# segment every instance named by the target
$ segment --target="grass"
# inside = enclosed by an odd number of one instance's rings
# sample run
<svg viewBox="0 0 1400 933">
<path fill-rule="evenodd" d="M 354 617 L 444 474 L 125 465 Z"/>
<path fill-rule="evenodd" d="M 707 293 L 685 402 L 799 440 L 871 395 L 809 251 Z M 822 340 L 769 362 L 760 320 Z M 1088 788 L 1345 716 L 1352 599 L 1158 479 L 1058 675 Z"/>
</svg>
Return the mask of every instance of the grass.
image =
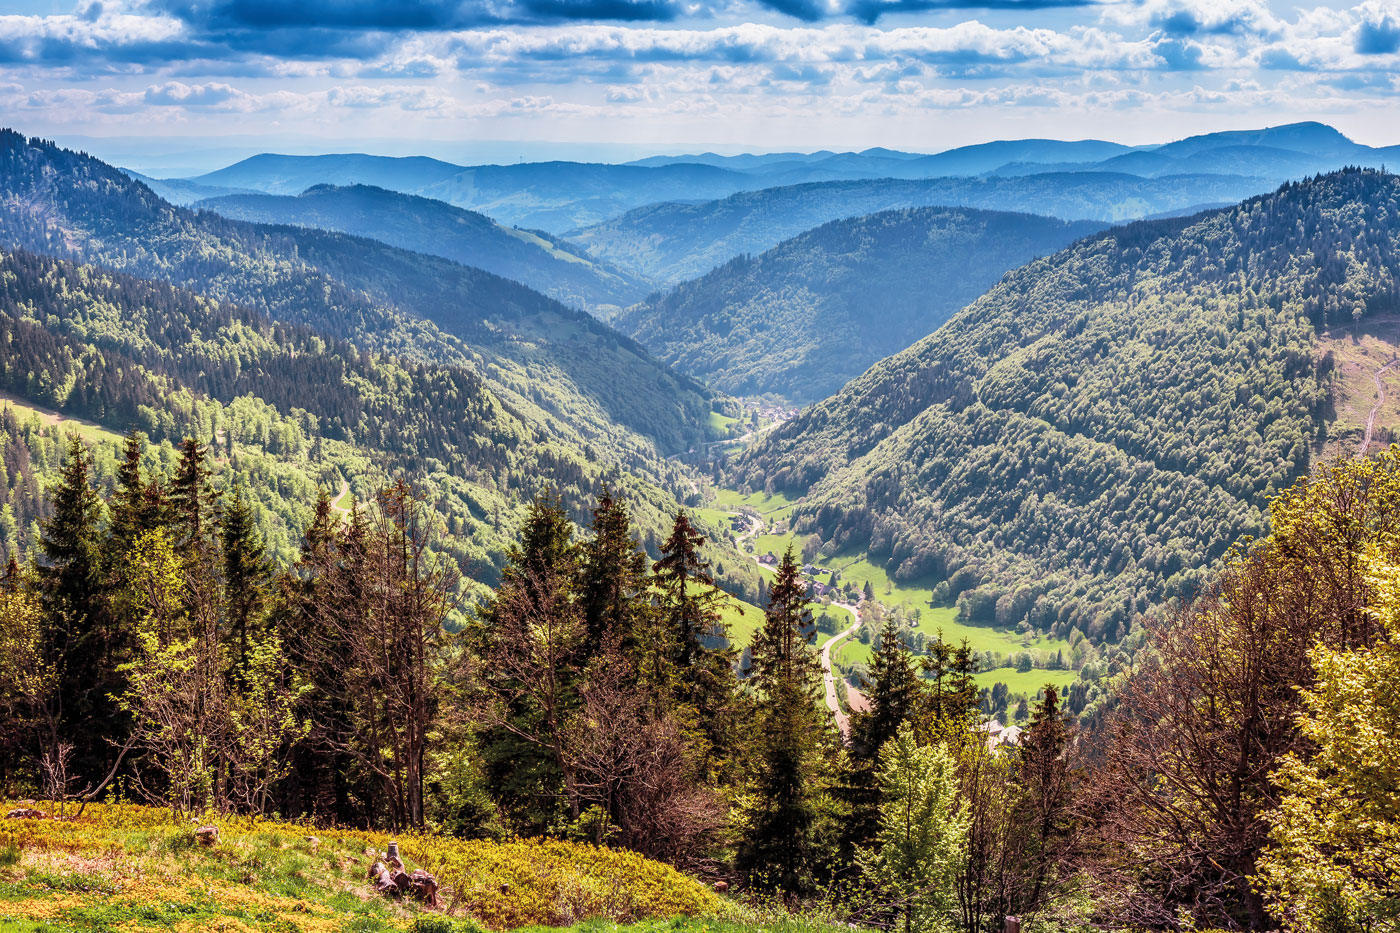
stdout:
<svg viewBox="0 0 1400 933">
<path fill-rule="evenodd" d="M 1026 672 L 1020 672 L 1009 667 L 980 673 L 974 678 L 981 687 L 990 687 L 999 682 L 1004 683 L 1012 694 L 1036 695 L 1048 683 L 1053 684 L 1063 692 L 1077 680 L 1077 672 L 1072 670 L 1058 670 L 1036 669 Z"/>
<path fill-rule="evenodd" d="M 720 437 L 727 435 L 730 426 L 738 422 L 738 418 L 725 415 L 719 412 L 711 410 L 708 414 L 708 426 L 715 436 Z"/>
<path fill-rule="evenodd" d="M 1335 329 L 1318 338 L 1317 351 L 1319 355 L 1331 353 L 1334 359 L 1333 400 L 1337 418 L 1329 427 L 1329 439 L 1340 444 L 1348 455 L 1354 452 L 1364 436 L 1364 427 L 1371 410 L 1378 405 L 1374 373 L 1400 356 L 1400 316 L 1380 315 L 1363 319 L 1358 325 Z M 1400 363 L 1380 375 L 1386 387 L 1386 400 L 1377 410 L 1375 441 L 1384 441 L 1387 432 L 1400 428 Z"/>
<path fill-rule="evenodd" d="M 379 897 L 367 885 L 368 848 L 384 849 L 387 835 L 230 817 L 205 817 L 221 827 L 220 843 L 208 849 L 193 844 L 191 823 L 173 821 L 167 811 L 127 805 L 90 805 L 80 821 L 18 820 L 0 823 L 0 849 L 17 848 L 20 857 L 0 872 L 0 933 L 11 930 L 124 931 L 331 933 L 418 930 L 424 933 L 512 929 L 529 925 L 557 925 L 590 918 L 625 924 L 653 917 L 722 913 L 727 904 L 705 887 L 662 864 L 628 853 L 557 841 L 476 841 L 412 834 L 397 836 L 409 871 L 421 866 L 438 877 L 446 910 L 432 911 Z"/>
<path fill-rule="evenodd" d="M 749 645 L 762 624 L 764 615 L 763 609 L 729 594 L 725 594 L 725 600 L 721 605 L 722 621 L 728 625 L 730 643 L 739 648 Z"/>
<path fill-rule="evenodd" d="M 64 415 L 49 409 L 33 405 L 12 395 L 0 393 L 0 408 L 7 407 L 13 410 L 21 423 L 32 418 L 36 419 L 45 424 L 57 424 L 62 432 L 75 431 L 85 440 L 90 443 L 119 443 L 123 440 L 122 435 L 90 422 Z"/>
</svg>

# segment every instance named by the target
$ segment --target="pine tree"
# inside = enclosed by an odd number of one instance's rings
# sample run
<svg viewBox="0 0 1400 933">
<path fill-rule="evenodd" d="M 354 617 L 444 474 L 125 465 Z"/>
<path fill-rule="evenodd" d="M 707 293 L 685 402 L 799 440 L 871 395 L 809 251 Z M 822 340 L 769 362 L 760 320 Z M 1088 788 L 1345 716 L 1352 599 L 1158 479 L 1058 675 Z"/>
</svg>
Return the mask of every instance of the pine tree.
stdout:
<svg viewBox="0 0 1400 933">
<path fill-rule="evenodd" d="M 958 646 L 951 646 L 943 639 L 941 630 L 921 663 L 925 681 L 916 713 L 916 734 L 921 742 L 947 741 L 955 748 L 972 733 L 978 715 L 980 692 L 974 678 L 979 666 L 978 658 L 965 639 Z"/>
<path fill-rule="evenodd" d="M 678 705 L 677 714 L 711 777 L 729 767 L 735 729 L 737 680 L 734 670 L 738 652 L 730 645 L 719 607 L 725 596 L 718 588 L 700 551 L 706 540 L 683 510 L 677 513 L 671 534 L 662 547 L 661 558 L 653 565 L 655 587 L 658 592 L 654 633 L 643 650 L 642 674 L 656 685 L 671 692 Z"/>
<path fill-rule="evenodd" d="M 211 472 L 207 463 L 207 451 L 196 439 L 188 438 L 181 443 L 180 457 L 169 491 L 171 518 L 176 530 L 176 544 L 181 547 L 202 547 L 212 540 L 217 518 L 217 494 L 210 483 Z"/>
<path fill-rule="evenodd" d="M 518 830 L 536 834 L 545 832 L 565 815 L 578 818 L 579 796 L 564 746 L 566 726 L 579 701 L 578 689 L 586 630 L 576 589 L 580 553 L 569 521 L 557 497 L 543 494 L 531 503 L 518 545 L 511 547 L 497 592 L 481 608 L 468 636 L 477 672 L 478 712 L 484 724 L 480 738 L 486 780 L 494 790 L 497 803 Z"/>
<path fill-rule="evenodd" d="M 869 709 L 852 715 L 850 730 L 851 765 L 844 790 L 851 808 L 851 818 L 845 831 L 847 849 L 870 844 L 877 829 L 880 799 L 879 780 L 880 751 L 904 724 L 908 724 L 918 708 L 921 686 L 913 661 L 892 616 L 887 616 L 863 683 Z"/>
<path fill-rule="evenodd" d="M 117 671 L 130 648 L 129 637 L 115 627 L 105 601 L 101 554 L 102 501 L 90 480 L 90 458 L 79 436 L 71 434 L 58 486 L 52 492 L 52 516 L 43 524 L 39 570 L 45 625 L 43 659 L 57 673 L 57 688 L 49 714 L 52 742 L 64 741 L 74 744 L 74 767 L 81 776 L 96 777 L 109 757 L 108 739 L 120 741 L 128 725 L 110 698 L 124 690 L 124 677 Z"/>
<path fill-rule="evenodd" d="M 818 798 L 822 791 L 824 713 L 818 706 L 821 687 L 821 668 L 804 632 L 809 623 L 805 588 L 790 547 L 777 572 L 763 626 L 753 641 L 753 682 L 759 693 L 759 728 L 755 749 L 754 805 L 738 855 L 738 865 L 754 884 L 796 893 L 808 889 L 815 869 L 812 846 Z"/>
<path fill-rule="evenodd" d="M 645 616 L 649 609 L 647 591 L 650 583 L 648 559 L 632 529 L 628 509 L 605 489 L 592 514 L 592 538 L 583 546 L 579 587 L 587 633 L 587 652 L 590 656 L 598 654 L 607 642 L 615 642 L 628 656 L 634 653 L 646 623 Z"/>
<path fill-rule="evenodd" d="M 272 580 L 272 570 L 250 506 L 241 485 L 236 483 L 226 499 L 221 530 L 223 566 L 229 644 L 235 677 L 240 677 L 253 642 L 265 634 L 265 614 Z"/>
</svg>

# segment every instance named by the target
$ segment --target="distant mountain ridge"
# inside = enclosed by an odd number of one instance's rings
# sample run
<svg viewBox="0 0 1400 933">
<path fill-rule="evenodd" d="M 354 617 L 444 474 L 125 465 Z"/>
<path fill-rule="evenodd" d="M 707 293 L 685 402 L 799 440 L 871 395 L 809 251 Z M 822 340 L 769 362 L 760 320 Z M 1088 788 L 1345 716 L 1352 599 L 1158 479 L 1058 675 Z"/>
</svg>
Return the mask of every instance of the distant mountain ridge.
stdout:
<svg viewBox="0 0 1400 933">
<path fill-rule="evenodd" d="M 910 207 L 949 206 L 1030 213 L 1067 220 L 1119 222 L 1209 202 L 1236 202 L 1268 186 L 1262 179 L 1237 176 L 1181 176 L 1151 179 L 1126 174 L 1070 173 L 1007 177 L 845 181 L 787 186 L 740 193 L 713 202 L 653 204 L 571 234 L 569 239 L 601 261 L 670 286 L 700 276 L 737 255 L 760 253 L 797 234 L 833 220 Z"/>
<path fill-rule="evenodd" d="M 651 284 L 601 265 L 564 242 L 544 234 L 505 227 L 479 213 L 458 208 L 444 202 L 365 185 L 338 186 L 321 183 L 296 196 L 241 194 L 200 200 L 192 206 L 238 220 L 315 227 L 368 237 L 398 247 L 445 258 L 523 283 L 551 298 L 592 311 L 625 306 L 638 300 L 650 290 Z"/>
<path fill-rule="evenodd" d="M 786 241 L 759 256 L 735 258 L 701 277 L 628 309 L 611 322 L 646 346 L 658 357 L 728 393 L 739 395 L 777 394 L 799 404 L 829 396 L 882 357 L 898 352 L 931 332 L 1012 269 L 1104 228 L 1101 223 L 957 208 L 929 207 L 884 212 L 829 223 Z"/>
<path fill-rule="evenodd" d="M 1396 159 L 1397 147 L 1374 148 L 1357 144 L 1324 123 L 1302 123 L 1256 130 L 1211 133 L 1154 146 L 1131 146 L 1103 140 L 1003 139 L 924 155 L 877 148 L 854 152 L 789 152 L 729 155 L 658 156 L 625 164 L 554 162 L 467 166 L 424 157 L 396 158 L 357 154 L 306 156 L 262 154 L 208 174 L 184 180 L 184 184 L 248 189 L 293 196 L 316 184 L 367 185 L 433 198 L 487 214 L 501 223 L 559 234 L 605 221 L 632 209 L 660 202 L 717 200 L 740 192 L 808 183 L 881 179 L 927 180 L 932 178 L 1118 172 L 1154 177 L 1170 175 L 1242 175 L 1260 179 L 1252 194 L 1270 189 L 1282 181 L 1355 164 L 1375 167 Z M 1045 212 L 1031 205 L 992 205 L 996 206 Z M 1198 193 L 1194 203 L 1216 200 Z"/>
</svg>

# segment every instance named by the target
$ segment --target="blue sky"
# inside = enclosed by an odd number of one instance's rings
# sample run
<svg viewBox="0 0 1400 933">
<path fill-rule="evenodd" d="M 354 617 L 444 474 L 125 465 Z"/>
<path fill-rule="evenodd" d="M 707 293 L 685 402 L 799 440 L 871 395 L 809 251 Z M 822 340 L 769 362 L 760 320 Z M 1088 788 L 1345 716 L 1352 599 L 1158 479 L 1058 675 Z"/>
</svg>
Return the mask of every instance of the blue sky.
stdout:
<svg viewBox="0 0 1400 933">
<path fill-rule="evenodd" d="M 1300 4 L 1251 0 L 568 0 L 82 0 L 0 0 L 0 116 L 24 132 L 83 142 L 96 152 L 155 169 L 259 149 L 420 151 L 467 160 L 621 155 L 697 149 L 857 149 L 878 145 L 926 151 L 1006 137 L 1108 138 L 1131 143 L 1159 142 L 1198 132 L 1317 119 L 1369 144 L 1400 144 L 1400 0 Z"/>
</svg>

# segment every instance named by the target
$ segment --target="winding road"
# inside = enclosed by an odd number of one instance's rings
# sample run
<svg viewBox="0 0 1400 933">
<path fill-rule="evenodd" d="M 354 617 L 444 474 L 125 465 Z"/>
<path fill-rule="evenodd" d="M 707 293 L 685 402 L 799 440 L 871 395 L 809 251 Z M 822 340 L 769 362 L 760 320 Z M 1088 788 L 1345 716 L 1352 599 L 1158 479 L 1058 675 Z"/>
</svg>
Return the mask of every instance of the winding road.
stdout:
<svg viewBox="0 0 1400 933">
<path fill-rule="evenodd" d="M 831 655 L 832 649 L 845 639 L 852 636 L 860 628 L 860 618 L 858 608 L 852 604 L 831 603 L 834 607 L 845 610 L 851 615 L 853 622 L 848 628 L 836 634 L 823 645 L 819 654 L 822 669 L 825 700 L 843 740 L 849 736 L 849 715 L 842 709 L 836 686 Z M 740 544 L 759 533 L 765 526 L 764 519 L 747 513 L 729 512 L 733 515 L 746 515 L 753 523 L 736 539 Z M 752 558 L 762 569 L 770 569 L 759 561 L 759 555 L 753 553 Z"/>
<path fill-rule="evenodd" d="M 1357 454 L 1357 459 L 1363 459 L 1367 456 L 1373 437 L 1375 423 L 1380 410 L 1386 400 L 1386 390 L 1382 375 L 1388 370 L 1395 366 L 1400 360 L 1393 360 L 1373 371 L 1373 377 L 1377 392 L 1377 399 L 1368 416 L 1364 436 Z"/>
</svg>

